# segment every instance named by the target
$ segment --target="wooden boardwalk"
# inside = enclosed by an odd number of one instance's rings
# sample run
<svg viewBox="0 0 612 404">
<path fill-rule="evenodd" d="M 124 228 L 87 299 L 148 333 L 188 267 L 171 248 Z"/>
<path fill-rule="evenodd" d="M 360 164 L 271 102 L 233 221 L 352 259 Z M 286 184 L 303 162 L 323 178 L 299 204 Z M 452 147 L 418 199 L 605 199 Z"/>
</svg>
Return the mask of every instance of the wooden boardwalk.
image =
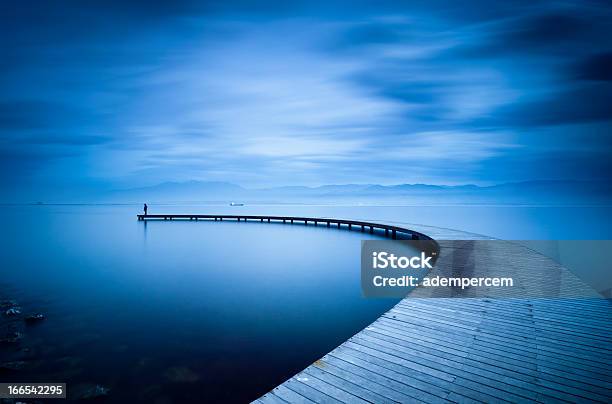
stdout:
<svg viewBox="0 0 612 404">
<path fill-rule="evenodd" d="M 483 298 L 473 291 L 451 291 L 451 296 L 463 296 L 453 299 L 432 297 L 426 298 L 407 297 L 363 330 L 254 402 L 259 403 L 435 403 L 458 402 L 464 403 L 539 402 L 612 402 L 612 306 L 610 301 L 602 298 Z M 596 296 L 595 292 L 558 264 L 524 247 L 508 242 L 470 248 L 470 258 L 461 267 L 476 275 L 488 274 L 491 267 L 503 267 L 516 277 L 525 293 L 553 291 L 561 296 Z M 466 245 L 443 240 L 480 240 L 489 238 L 448 229 L 393 223 L 317 218 L 265 216 L 167 215 L 139 215 L 139 220 L 227 220 L 299 222 L 365 231 L 394 238 L 436 239 L 440 247 L 440 258 L 432 273 L 457 273 L 456 261 L 443 258 L 466 250 Z M 411 295 L 425 297 L 433 295 L 418 287 Z M 528 280 L 519 268 L 530 268 Z"/>
<path fill-rule="evenodd" d="M 265 222 L 270 223 L 300 224 L 318 226 L 335 227 L 339 229 L 356 230 L 363 232 L 367 231 L 371 234 L 376 234 L 394 239 L 432 240 L 428 235 L 393 224 L 344 219 L 317 217 L 287 216 L 251 215 L 211 215 L 189 214 L 148 214 L 146 215 L 137 215 L 138 221 L 151 220 L 185 220 L 196 221 L 200 220 L 219 221 L 225 220 Z"/>
<path fill-rule="evenodd" d="M 425 298 L 408 297 L 356 335 L 294 376 L 255 401 L 259 403 L 410 403 L 481 402 L 485 403 L 520 402 L 612 402 L 612 307 L 609 300 L 598 298 L 520 298 Z M 521 265 L 527 265 L 531 259 L 538 270 L 532 281 L 546 285 L 547 272 L 562 280 L 561 291 L 587 293 L 588 287 L 553 262 L 530 250 L 509 244 L 508 251 L 487 251 L 471 260 L 471 269 L 482 272 L 487 264 L 484 258 L 508 259 L 517 253 L 511 248 L 518 248 L 523 255 Z M 417 228 L 419 232 L 426 233 L 440 241 L 442 253 L 448 248 L 443 239 L 481 238 L 479 236 L 445 229 Z M 423 289 L 412 292 L 418 295 Z"/>
<path fill-rule="evenodd" d="M 604 299 L 585 300 L 433 299 L 405 299 L 370 325 L 334 350 L 256 401 L 260 403 L 363 402 L 383 403 L 390 402 L 420 402 L 429 403 L 452 402 L 612 402 L 612 375 L 610 329 L 612 322 L 609 303 Z"/>
</svg>

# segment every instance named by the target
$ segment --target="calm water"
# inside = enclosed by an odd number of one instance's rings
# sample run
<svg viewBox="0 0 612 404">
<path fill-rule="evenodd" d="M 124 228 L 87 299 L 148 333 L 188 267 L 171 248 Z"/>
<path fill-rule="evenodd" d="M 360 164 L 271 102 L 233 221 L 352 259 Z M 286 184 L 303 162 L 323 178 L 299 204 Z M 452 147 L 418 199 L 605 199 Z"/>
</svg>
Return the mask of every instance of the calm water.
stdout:
<svg viewBox="0 0 612 404">
<path fill-rule="evenodd" d="M 69 392 L 76 395 L 98 384 L 111 389 L 107 401 L 172 402 L 230 401 L 241 402 L 256 398 L 334 348 L 392 306 L 396 301 L 362 299 L 359 282 L 359 247 L 365 234 L 294 225 L 224 222 L 137 222 L 134 215 L 140 206 L 20 206 L 3 208 L 0 256 L 0 298 L 17 299 L 25 312 L 44 312 L 48 318 L 40 324 L 26 327 L 20 322 L 0 316 L 1 333 L 15 326 L 25 335 L 18 347 L 0 347 L 0 362 L 25 360 L 24 369 L 0 372 L 2 381 L 46 381 L 67 382 Z M 151 206 L 150 213 L 167 212 L 234 213 L 329 216 L 426 224 L 459 229 L 504 238 L 610 238 L 610 208 L 420 207 L 268 206 Z"/>
<path fill-rule="evenodd" d="M 136 222 L 133 207 L 18 207 L 4 217 L 1 253 L 3 296 L 17 299 L 26 311 L 43 311 L 49 318 L 41 324 L 26 328 L 21 346 L 31 348 L 29 353 L 2 352 L 2 361 L 27 359 L 27 369 L 5 373 L 2 378 L 13 381 L 67 381 L 74 392 L 96 384 L 111 388 L 110 400 L 167 400 L 176 402 L 243 401 L 256 398 L 338 345 L 393 305 L 394 300 L 362 300 L 359 282 L 359 251 L 362 234 L 296 225 L 224 222 Z"/>
</svg>

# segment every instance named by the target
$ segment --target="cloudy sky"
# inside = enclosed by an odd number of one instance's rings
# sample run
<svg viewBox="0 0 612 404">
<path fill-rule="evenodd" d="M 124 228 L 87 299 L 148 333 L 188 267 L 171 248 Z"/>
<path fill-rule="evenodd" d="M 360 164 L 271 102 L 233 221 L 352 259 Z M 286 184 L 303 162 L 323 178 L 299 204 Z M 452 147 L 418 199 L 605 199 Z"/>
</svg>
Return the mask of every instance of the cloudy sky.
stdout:
<svg viewBox="0 0 612 404">
<path fill-rule="evenodd" d="M 0 188 L 3 195 L 25 193 L 51 187 L 90 190 L 146 186 L 166 181 L 229 181 L 248 187 L 353 183 L 381 183 L 487 184 L 536 179 L 612 180 L 612 7 L 604 2 L 577 1 L 554 2 L 520 1 L 442 2 L 433 0 L 407 2 L 313 1 L 141 1 L 3 1 L 0 7 Z"/>
</svg>

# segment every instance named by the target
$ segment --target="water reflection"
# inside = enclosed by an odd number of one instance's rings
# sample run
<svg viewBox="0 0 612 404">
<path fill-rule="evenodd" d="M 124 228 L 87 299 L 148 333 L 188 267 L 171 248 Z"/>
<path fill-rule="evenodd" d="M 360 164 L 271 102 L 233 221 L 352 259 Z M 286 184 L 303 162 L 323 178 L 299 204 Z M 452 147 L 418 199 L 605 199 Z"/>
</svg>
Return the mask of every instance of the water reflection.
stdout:
<svg viewBox="0 0 612 404">
<path fill-rule="evenodd" d="M 18 303 L 27 311 L 45 312 L 47 320 L 34 328 L 16 324 L 23 336 L 19 344 L 1 351 L 0 363 L 23 360 L 27 365 L 18 372 L 2 374 L 3 380 L 57 381 L 69 383 L 69 390 L 84 397 L 108 388 L 110 402 L 166 400 L 175 402 L 230 401 L 243 402 L 257 397 L 315 360 L 358 331 L 394 304 L 394 300 L 363 300 L 359 280 L 360 240 L 371 235 L 312 226 L 282 224 L 187 221 L 137 222 L 131 208 L 119 207 L 20 208 L 5 218 L 0 259 L 7 264 L 2 271 L 3 280 L 23 291 Z"/>
</svg>

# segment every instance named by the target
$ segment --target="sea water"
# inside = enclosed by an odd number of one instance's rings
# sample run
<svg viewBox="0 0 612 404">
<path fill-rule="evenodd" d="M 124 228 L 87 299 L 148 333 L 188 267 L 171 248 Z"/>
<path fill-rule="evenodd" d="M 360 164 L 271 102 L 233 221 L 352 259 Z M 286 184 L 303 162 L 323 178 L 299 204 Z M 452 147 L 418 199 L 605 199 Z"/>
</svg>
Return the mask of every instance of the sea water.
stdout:
<svg viewBox="0 0 612 404">
<path fill-rule="evenodd" d="M 336 347 L 394 305 L 395 299 L 363 299 L 359 282 L 360 241 L 377 236 L 314 225 L 224 221 L 136 221 L 141 205 L 36 205 L 32 206 L 3 206 L 1 215 L 0 252 L 0 299 L 16 299 L 24 314 L 40 312 L 47 318 L 38 324 L 26 326 L 20 318 L 0 317 L 0 334 L 16 329 L 24 335 L 19 343 L 0 347 L 0 363 L 21 361 L 21 370 L 0 370 L 1 380 L 19 382 L 67 382 L 69 398 L 86 395 L 99 386 L 110 389 L 107 402 L 244 402 L 258 397 Z M 564 208 L 461 206 L 400 207 L 283 205 L 160 205 L 150 204 L 148 213 L 257 214 L 334 217 L 403 223 L 416 223 L 457 229 L 504 238 L 610 238 L 609 207 Z"/>
</svg>

